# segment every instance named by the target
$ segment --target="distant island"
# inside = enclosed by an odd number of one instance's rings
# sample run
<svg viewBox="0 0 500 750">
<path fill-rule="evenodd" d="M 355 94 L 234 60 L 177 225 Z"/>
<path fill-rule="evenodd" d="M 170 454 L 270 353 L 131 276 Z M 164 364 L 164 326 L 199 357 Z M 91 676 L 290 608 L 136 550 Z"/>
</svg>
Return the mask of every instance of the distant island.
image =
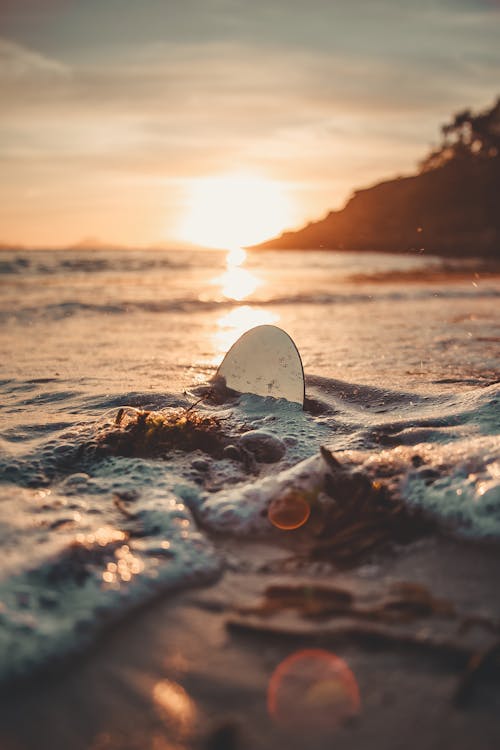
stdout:
<svg viewBox="0 0 500 750">
<path fill-rule="evenodd" d="M 388 180 L 367 188 L 355 191 L 343 209 L 329 212 L 324 219 L 311 223 L 296 231 L 287 231 L 278 237 L 252 247 L 252 249 L 321 249 L 423 253 L 454 257 L 476 256 L 500 260 L 500 97 L 491 109 L 474 114 L 469 109 L 456 114 L 451 122 L 442 126 L 442 144 L 421 162 L 419 172 L 415 175 Z"/>
</svg>

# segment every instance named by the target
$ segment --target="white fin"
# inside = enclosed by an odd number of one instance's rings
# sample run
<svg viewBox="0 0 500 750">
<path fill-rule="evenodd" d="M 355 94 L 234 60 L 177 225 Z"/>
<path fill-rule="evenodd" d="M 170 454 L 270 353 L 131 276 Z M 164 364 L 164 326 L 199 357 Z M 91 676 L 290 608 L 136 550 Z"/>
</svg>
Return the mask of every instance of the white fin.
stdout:
<svg viewBox="0 0 500 750">
<path fill-rule="evenodd" d="M 251 393 L 265 397 L 283 398 L 289 401 L 298 403 L 303 406 L 305 393 L 304 374 L 300 355 L 291 337 L 284 330 L 272 325 L 262 325 L 253 328 L 243 334 L 229 350 L 223 360 L 216 374 L 216 378 L 224 378 L 227 387 L 241 393 Z"/>
</svg>

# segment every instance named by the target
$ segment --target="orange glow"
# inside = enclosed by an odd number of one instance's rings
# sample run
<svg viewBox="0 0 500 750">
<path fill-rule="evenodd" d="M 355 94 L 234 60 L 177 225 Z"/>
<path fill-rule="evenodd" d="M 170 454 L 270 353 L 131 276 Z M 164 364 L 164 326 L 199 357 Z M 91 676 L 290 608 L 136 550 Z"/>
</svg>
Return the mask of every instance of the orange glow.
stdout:
<svg viewBox="0 0 500 750">
<path fill-rule="evenodd" d="M 242 267 L 246 257 L 246 251 L 242 248 L 236 248 L 228 252 L 226 259 L 226 269 L 222 276 L 216 277 L 213 281 L 214 284 L 221 286 L 221 292 L 226 298 L 240 301 L 246 298 L 252 294 L 260 284 L 261 280 L 254 274 Z"/>
<path fill-rule="evenodd" d="M 189 195 L 187 212 L 180 228 L 180 239 L 209 247 L 230 248 L 236 246 L 257 243 L 280 232 L 292 222 L 292 214 L 285 186 L 280 183 L 257 176 L 244 174 L 232 174 L 193 180 L 188 186 Z"/>
<path fill-rule="evenodd" d="M 175 682 L 165 679 L 155 684 L 152 693 L 154 704 L 159 715 L 168 726 L 175 731 L 180 737 L 189 735 L 192 732 L 196 718 L 196 706 L 188 694 L 182 686 Z"/>
<path fill-rule="evenodd" d="M 119 587 L 120 582 L 128 582 L 132 580 L 133 576 L 142 572 L 144 568 L 144 563 L 140 558 L 132 554 L 128 545 L 123 545 L 114 551 L 117 562 L 108 562 L 106 569 L 102 575 L 103 581 L 107 584 L 113 585 L 114 588 Z"/>
<path fill-rule="evenodd" d="M 246 305 L 242 305 L 234 308 L 220 317 L 217 322 L 217 328 L 212 339 L 215 346 L 214 363 L 218 363 L 220 359 L 230 347 L 244 332 L 253 327 L 259 325 L 276 323 L 279 319 L 278 315 L 270 310 Z M 243 267 L 247 254 L 243 248 L 238 247 L 229 251 L 226 257 L 226 269 L 222 275 L 213 279 L 212 283 L 221 287 L 221 293 L 229 299 L 240 302 L 253 293 L 262 282 L 260 278 Z"/>
<path fill-rule="evenodd" d="M 268 688 L 268 712 L 274 722 L 284 729 L 292 731 L 330 732 L 336 729 L 348 719 L 360 712 L 360 697 L 358 685 L 353 673 L 342 659 L 327 651 L 319 649 L 307 649 L 294 653 L 281 662 L 271 677 Z"/>
<path fill-rule="evenodd" d="M 103 547 L 114 542 L 124 540 L 126 537 L 125 533 L 108 525 L 100 527 L 93 533 L 86 534 L 80 533 L 76 535 L 75 539 L 76 543 L 86 546 L 92 546 L 96 544 Z"/>
<path fill-rule="evenodd" d="M 214 363 L 219 364 L 221 358 L 242 334 L 249 329 L 258 325 L 277 323 L 279 316 L 270 310 L 246 305 L 242 305 L 235 308 L 218 319 L 217 324 L 217 328 L 214 334 L 213 339 L 215 346 L 214 359 Z"/>
<path fill-rule="evenodd" d="M 304 525 L 307 521 L 310 515 L 310 505 L 304 495 L 298 492 L 292 491 L 286 495 L 275 499 L 270 503 L 268 511 L 268 517 L 270 522 L 279 529 L 284 530 L 291 530 L 296 529 Z"/>
</svg>

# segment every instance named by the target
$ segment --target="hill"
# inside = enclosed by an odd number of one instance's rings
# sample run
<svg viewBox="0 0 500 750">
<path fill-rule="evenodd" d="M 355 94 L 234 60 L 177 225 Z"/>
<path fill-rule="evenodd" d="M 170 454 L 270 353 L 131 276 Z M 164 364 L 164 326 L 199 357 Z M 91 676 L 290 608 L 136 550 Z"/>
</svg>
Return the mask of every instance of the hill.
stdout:
<svg viewBox="0 0 500 750">
<path fill-rule="evenodd" d="M 419 174 L 385 181 L 368 188 L 356 191 L 342 210 L 330 212 L 324 219 L 309 224 L 300 230 L 288 232 L 254 247 L 261 249 L 326 249 L 395 252 L 415 251 L 446 256 L 475 256 L 500 258 L 500 99 L 492 109 L 474 116 L 468 110 L 455 116 L 451 124 L 443 126 L 444 141 L 441 148 L 431 153 L 424 161 Z"/>
</svg>

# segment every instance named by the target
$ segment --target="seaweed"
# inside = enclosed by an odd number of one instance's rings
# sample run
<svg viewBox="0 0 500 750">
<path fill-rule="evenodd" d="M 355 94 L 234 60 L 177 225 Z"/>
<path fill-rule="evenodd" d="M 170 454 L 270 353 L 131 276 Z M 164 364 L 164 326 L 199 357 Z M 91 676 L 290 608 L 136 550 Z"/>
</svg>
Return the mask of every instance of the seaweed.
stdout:
<svg viewBox="0 0 500 750">
<path fill-rule="evenodd" d="M 329 450 L 322 445 L 321 453 L 330 471 L 325 475 L 324 490 L 331 502 L 323 503 L 311 516 L 318 529 L 309 547 L 308 558 L 332 561 L 338 566 L 352 567 L 370 552 L 393 543 L 402 544 L 408 543 L 434 530 L 434 524 L 420 513 L 410 508 L 399 498 L 392 485 L 390 473 L 386 480 L 371 480 L 369 476 L 359 471 L 353 471 L 339 462 Z"/>
<path fill-rule="evenodd" d="M 168 411 L 154 411 L 138 410 L 130 407 L 120 409 L 112 425 L 102 428 L 98 433 L 92 449 L 99 455 L 152 458 L 166 458 L 171 451 L 178 450 L 185 452 L 200 450 L 215 458 L 222 458 L 224 447 L 230 442 L 222 429 L 220 418 L 200 414 L 191 407 L 187 409 Z"/>
<path fill-rule="evenodd" d="M 295 610 L 302 617 L 308 619 L 323 619 L 338 615 L 393 624 L 410 622 L 414 620 L 435 615 L 447 618 L 455 618 L 457 614 L 452 603 L 446 600 L 436 598 L 426 587 L 420 584 L 403 582 L 393 584 L 386 593 L 371 604 L 363 606 L 357 603 L 354 591 L 344 587 L 309 582 L 304 584 L 275 584 L 264 588 L 262 601 L 255 606 L 237 608 L 238 614 L 250 614 L 268 617 L 284 610 Z"/>
<path fill-rule="evenodd" d="M 454 619 L 457 615 L 455 607 L 450 601 L 437 598 L 430 592 L 428 588 L 420 584 L 409 582 L 400 582 L 392 585 L 389 590 L 389 594 L 380 602 L 380 608 L 376 608 L 373 612 L 374 616 L 392 622 L 408 622 L 418 618 L 429 617 L 434 615 Z"/>
<path fill-rule="evenodd" d="M 299 610 L 303 617 L 314 618 L 348 613 L 352 610 L 353 602 L 353 596 L 351 592 L 344 588 L 316 584 L 294 585 L 276 584 L 267 587 L 264 592 L 264 601 L 253 607 L 240 607 L 237 611 L 241 614 L 257 614 L 261 616 L 270 616 L 282 610 L 289 609 Z"/>
<path fill-rule="evenodd" d="M 235 614 L 226 618 L 226 628 L 236 632 L 303 639 L 308 638 L 336 641 L 349 640 L 368 646 L 378 645 L 424 651 L 452 660 L 462 670 L 452 700 L 456 707 L 465 708 L 473 696 L 480 681 L 488 677 L 498 678 L 500 674 L 500 622 L 484 616 L 479 618 L 460 613 L 452 602 L 435 597 L 429 589 L 421 584 L 403 581 L 392 584 L 385 593 L 375 595 L 369 603 L 358 602 L 354 589 L 326 584 L 306 583 L 274 584 L 265 588 L 261 601 L 254 605 L 234 608 Z M 464 634 L 471 625 L 478 625 L 495 636 L 494 642 L 478 651 L 456 636 Z M 427 628 L 423 629 L 417 626 L 422 618 L 445 619 L 457 624 L 455 634 L 444 636 Z M 303 624 L 285 617 L 269 623 L 271 617 L 287 610 L 293 610 L 304 620 L 327 621 L 321 625 Z M 415 621 L 418 629 L 407 627 Z"/>
</svg>

